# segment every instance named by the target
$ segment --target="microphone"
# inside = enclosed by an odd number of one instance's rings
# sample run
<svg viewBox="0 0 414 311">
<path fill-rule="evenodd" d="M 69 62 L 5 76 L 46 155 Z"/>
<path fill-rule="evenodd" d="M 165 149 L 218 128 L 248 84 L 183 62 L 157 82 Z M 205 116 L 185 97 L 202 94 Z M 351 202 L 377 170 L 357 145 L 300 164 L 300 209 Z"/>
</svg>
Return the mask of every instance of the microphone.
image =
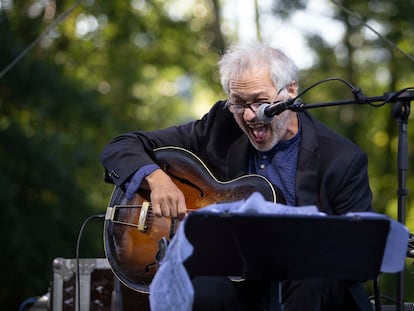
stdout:
<svg viewBox="0 0 414 311">
<path fill-rule="evenodd" d="M 277 102 L 272 104 L 264 104 L 260 105 L 256 113 L 258 120 L 262 122 L 271 122 L 275 116 L 280 114 L 285 111 L 289 109 L 291 105 L 294 100 L 291 98 L 281 102 Z"/>
</svg>

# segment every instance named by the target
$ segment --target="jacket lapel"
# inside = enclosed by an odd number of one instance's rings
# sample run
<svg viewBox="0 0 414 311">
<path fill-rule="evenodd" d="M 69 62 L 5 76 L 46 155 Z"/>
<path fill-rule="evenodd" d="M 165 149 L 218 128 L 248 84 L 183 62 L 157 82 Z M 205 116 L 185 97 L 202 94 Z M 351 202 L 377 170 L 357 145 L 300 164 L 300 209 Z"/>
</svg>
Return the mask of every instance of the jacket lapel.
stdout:
<svg viewBox="0 0 414 311">
<path fill-rule="evenodd" d="M 319 184 L 317 172 L 318 166 L 318 142 L 317 142 L 315 129 L 310 117 L 307 113 L 299 113 L 298 116 L 299 116 L 302 128 L 302 133 L 299 150 L 296 178 L 296 202 L 298 206 L 309 205 L 319 205 L 318 198 L 319 188 Z"/>
<path fill-rule="evenodd" d="M 310 116 L 306 113 L 298 113 L 302 128 L 302 133 L 299 151 L 296 178 L 296 206 L 311 205 L 319 205 L 318 197 L 319 189 L 318 176 L 317 172 L 318 166 L 318 143 L 316 137 L 315 129 Z M 226 178 L 231 179 L 244 175 L 248 173 L 249 151 L 251 147 L 250 143 L 247 137 L 243 134 L 232 143 L 229 147 L 226 160 L 228 169 Z"/>
<path fill-rule="evenodd" d="M 250 147 L 251 149 L 250 143 L 246 135 L 243 134 L 233 142 L 229 148 L 226 161 L 228 170 L 227 174 L 227 178 L 231 179 L 242 176 L 248 173 L 249 153 Z"/>
</svg>

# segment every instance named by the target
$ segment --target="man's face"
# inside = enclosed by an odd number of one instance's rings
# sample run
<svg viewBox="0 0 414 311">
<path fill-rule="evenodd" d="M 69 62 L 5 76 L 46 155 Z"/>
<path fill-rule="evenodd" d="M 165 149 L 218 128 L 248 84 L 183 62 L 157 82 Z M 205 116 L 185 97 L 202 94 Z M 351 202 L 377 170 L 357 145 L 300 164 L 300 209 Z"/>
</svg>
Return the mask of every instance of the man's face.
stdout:
<svg viewBox="0 0 414 311">
<path fill-rule="evenodd" d="M 292 122 L 297 122 L 296 117 L 292 119 L 292 112 L 286 111 L 277 116 L 269 123 L 258 121 L 254 106 L 244 108 L 244 112 L 238 113 L 233 113 L 236 122 L 248 137 L 250 141 L 257 150 L 262 151 L 268 151 L 280 141 L 289 139 L 292 133 Z M 230 80 L 229 86 L 230 88 L 230 103 L 235 104 L 248 104 L 264 102 L 271 102 L 279 100 L 284 100 L 289 97 L 293 97 L 296 93 L 296 83 L 286 87 L 287 90 L 278 95 L 276 89 L 271 80 L 268 70 L 262 70 L 255 72 L 248 72 L 234 80 Z"/>
</svg>

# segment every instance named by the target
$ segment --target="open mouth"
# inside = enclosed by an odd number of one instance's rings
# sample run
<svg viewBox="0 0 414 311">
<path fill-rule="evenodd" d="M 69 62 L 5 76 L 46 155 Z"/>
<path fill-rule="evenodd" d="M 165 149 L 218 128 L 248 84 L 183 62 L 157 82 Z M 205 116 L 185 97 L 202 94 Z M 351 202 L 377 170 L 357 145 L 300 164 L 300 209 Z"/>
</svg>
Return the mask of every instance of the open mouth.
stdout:
<svg viewBox="0 0 414 311">
<path fill-rule="evenodd" d="M 253 124 L 249 124 L 249 127 L 252 134 L 255 140 L 255 141 L 259 143 L 264 141 L 266 137 L 266 134 L 268 129 L 268 125 L 263 123 L 255 123 Z"/>
</svg>

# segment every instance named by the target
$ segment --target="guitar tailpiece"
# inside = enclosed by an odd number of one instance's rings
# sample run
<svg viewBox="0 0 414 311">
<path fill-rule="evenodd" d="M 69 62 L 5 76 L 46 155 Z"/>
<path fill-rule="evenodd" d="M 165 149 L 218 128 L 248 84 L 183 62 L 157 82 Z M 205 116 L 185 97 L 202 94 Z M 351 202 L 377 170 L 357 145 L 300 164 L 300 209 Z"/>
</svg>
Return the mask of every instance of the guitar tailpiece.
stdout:
<svg viewBox="0 0 414 311">
<path fill-rule="evenodd" d="M 166 252 L 169 242 L 165 237 L 162 237 L 158 242 L 158 250 L 155 256 L 156 262 L 156 266 L 158 271 L 163 259 L 165 256 Z"/>
</svg>

